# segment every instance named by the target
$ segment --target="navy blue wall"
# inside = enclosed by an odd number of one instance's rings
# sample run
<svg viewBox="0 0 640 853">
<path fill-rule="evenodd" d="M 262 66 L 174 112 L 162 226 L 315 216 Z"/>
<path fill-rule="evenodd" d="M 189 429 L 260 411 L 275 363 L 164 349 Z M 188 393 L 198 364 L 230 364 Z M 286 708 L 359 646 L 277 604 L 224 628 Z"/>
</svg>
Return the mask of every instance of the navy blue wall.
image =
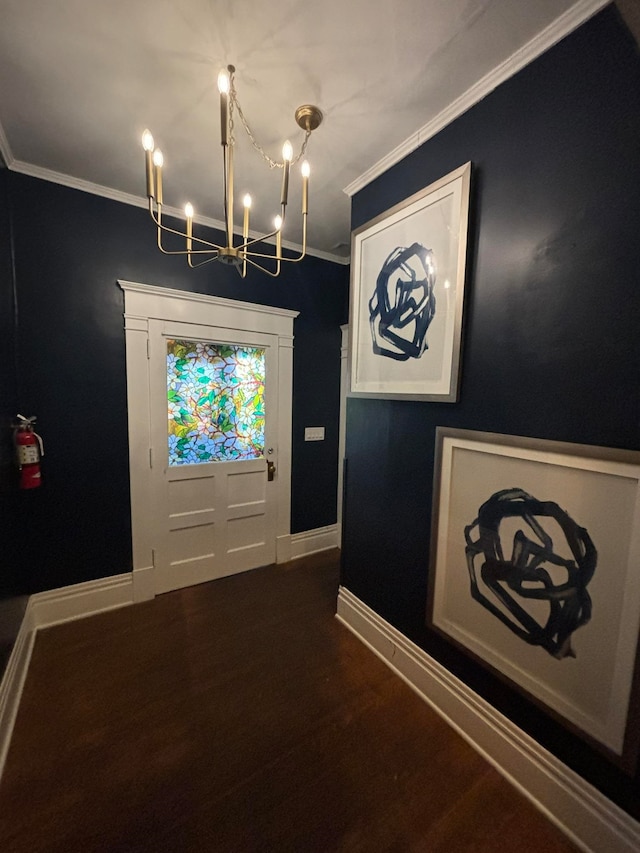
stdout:
<svg viewBox="0 0 640 853">
<path fill-rule="evenodd" d="M 21 590 L 19 569 L 10 557 L 10 538 L 15 525 L 15 488 L 17 475 L 14 460 L 11 425 L 16 414 L 17 396 L 17 382 L 14 357 L 15 336 L 14 321 L 14 299 L 13 294 L 10 210 L 8 187 L 9 174 L 0 161 L 0 517 L 2 521 L 0 525 L 0 598 Z"/>
<path fill-rule="evenodd" d="M 435 430 L 438 425 L 633 449 L 640 449 L 640 61 L 637 46 L 611 6 L 503 85 L 432 139 L 355 196 L 351 215 L 354 228 L 469 160 L 473 163 L 461 393 L 457 404 L 349 399 L 347 418 L 347 464 L 343 567 L 344 585 L 562 759 L 632 813 L 640 814 L 639 786 L 526 701 L 425 627 Z"/>
<path fill-rule="evenodd" d="M 154 228 L 145 210 L 10 172 L 10 193 L 13 204 L 19 318 L 16 355 L 21 366 L 19 405 L 25 414 L 35 413 L 45 444 L 42 488 L 17 496 L 28 509 L 29 524 L 15 530 L 15 558 L 28 567 L 30 591 L 61 586 L 131 570 L 131 554 L 123 294 L 115 281 L 123 279 L 298 310 L 301 314 L 294 326 L 294 445 L 292 485 L 292 533 L 336 522 L 338 401 L 340 360 L 340 325 L 346 314 L 348 267 L 311 257 L 289 268 L 275 281 L 252 270 L 243 282 L 234 270 L 213 264 L 192 272 L 181 259 L 163 257 L 156 248 Z M 309 451 L 298 443 L 305 424 L 326 424 L 328 440 Z M 327 471 L 321 481 L 315 476 L 319 468 Z"/>
</svg>

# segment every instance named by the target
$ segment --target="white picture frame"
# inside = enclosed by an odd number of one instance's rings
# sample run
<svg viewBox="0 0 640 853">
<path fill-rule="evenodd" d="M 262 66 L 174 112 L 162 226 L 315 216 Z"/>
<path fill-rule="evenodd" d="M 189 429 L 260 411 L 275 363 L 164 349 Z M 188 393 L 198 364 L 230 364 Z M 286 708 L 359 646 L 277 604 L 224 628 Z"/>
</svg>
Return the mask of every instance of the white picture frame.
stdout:
<svg viewBox="0 0 640 853">
<path fill-rule="evenodd" d="M 640 615 L 640 452 L 438 427 L 436 438 L 436 460 L 427 624 L 521 692 L 628 772 L 634 773 L 638 754 L 638 642 Z"/>
<path fill-rule="evenodd" d="M 356 229 L 352 234 L 349 369 L 350 396 L 452 402 L 458 399 L 467 242 L 471 163 L 467 163 Z"/>
</svg>

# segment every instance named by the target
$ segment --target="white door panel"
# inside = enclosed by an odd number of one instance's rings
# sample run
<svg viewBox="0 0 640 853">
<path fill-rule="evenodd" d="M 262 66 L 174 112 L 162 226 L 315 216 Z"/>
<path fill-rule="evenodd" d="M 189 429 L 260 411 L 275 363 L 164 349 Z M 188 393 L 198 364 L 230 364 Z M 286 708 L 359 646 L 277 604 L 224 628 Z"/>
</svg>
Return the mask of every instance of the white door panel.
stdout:
<svg viewBox="0 0 640 853">
<path fill-rule="evenodd" d="M 275 335 L 241 332 L 209 326 L 152 320 L 149 324 L 150 342 L 150 386 L 154 508 L 157 533 L 157 546 L 154 550 L 158 593 L 205 581 L 275 562 L 276 550 L 276 483 L 267 479 L 267 457 L 277 465 L 278 403 L 278 339 Z M 265 351 L 265 440 L 264 455 L 250 459 L 184 464 L 170 464 L 168 446 L 167 377 L 167 344 L 168 340 L 255 347 Z"/>
<path fill-rule="evenodd" d="M 156 521 L 166 521 L 165 529 L 157 523 L 156 571 L 158 591 L 164 591 L 209 580 L 215 574 L 220 555 L 216 525 L 215 486 L 216 477 L 211 465 L 200 465 L 180 467 L 168 467 L 166 450 L 163 465 L 157 464 L 154 471 L 157 481 L 154 491 Z M 162 448 L 154 449 L 158 463 L 162 457 Z"/>
</svg>

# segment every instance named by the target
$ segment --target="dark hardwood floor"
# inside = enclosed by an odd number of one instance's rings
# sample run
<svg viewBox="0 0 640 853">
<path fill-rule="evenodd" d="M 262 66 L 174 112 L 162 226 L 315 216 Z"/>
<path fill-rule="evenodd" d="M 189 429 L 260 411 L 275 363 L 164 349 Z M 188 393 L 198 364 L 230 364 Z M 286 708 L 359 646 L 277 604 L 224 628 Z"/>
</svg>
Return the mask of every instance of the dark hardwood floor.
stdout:
<svg viewBox="0 0 640 853">
<path fill-rule="evenodd" d="M 338 580 L 337 555 L 333 552 L 163 595 L 151 601 L 48 629 L 38 635 L 0 791 L 0 851 L 68 853 L 96 851 L 397 851 L 570 851 L 574 847 L 334 617 Z"/>
</svg>

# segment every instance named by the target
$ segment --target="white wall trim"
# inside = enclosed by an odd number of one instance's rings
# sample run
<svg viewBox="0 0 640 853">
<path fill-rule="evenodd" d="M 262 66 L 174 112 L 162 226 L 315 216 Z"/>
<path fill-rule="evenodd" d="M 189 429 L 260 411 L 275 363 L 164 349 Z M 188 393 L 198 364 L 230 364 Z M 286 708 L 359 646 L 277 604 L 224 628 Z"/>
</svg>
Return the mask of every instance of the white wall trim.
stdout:
<svg viewBox="0 0 640 853">
<path fill-rule="evenodd" d="M 608 850 L 618 853 L 636 853 L 640 848 L 640 824 L 546 750 L 419 647 L 413 643 L 345 588 L 340 586 L 336 617 L 409 685 L 425 701 L 582 850 L 597 853 Z"/>
<path fill-rule="evenodd" d="M 28 605 L 24 616 L 0 686 L 0 779 L 3 771 L 26 677 L 35 638 L 35 633 Z"/>
<path fill-rule="evenodd" d="M 156 594 L 155 573 L 155 569 L 154 565 L 138 567 L 132 573 L 133 601 L 135 603 L 153 599 Z"/>
<path fill-rule="evenodd" d="M 250 303 L 202 293 L 181 290 L 165 287 L 122 280 L 118 280 L 118 284 L 124 292 L 140 294 L 145 298 L 145 303 L 142 309 L 136 304 L 127 313 L 127 317 L 148 319 L 148 298 L 153 297 L 161 301 L 160 319 L 167 319 L 165 315 L 169 310 L 172 316 L 168 319 L 183 321 L 185 318 L 168 304 L 167 300 L 177 300 L 181 302 L 206 304 L 218 308 L 226 308 L 235 311 L 243 311 L 293 319 L 299 315 L 299 311 L 272 306 Z M 191 322 L 201 321 L 201 317 L 197 314 L 187 319 Z M 136 309 L 143 310 L 144 314 L 136 314 Z M 271 331 L 270 327 L 262 330 Z"/>
<path fill-rule="evenodd" d="M 326 550 L 338 547 L 339 543 L 338 534 L 338 525 L 335 524 L 291 535 L 291 554 L 290 559 L 293 560 Z"/>
<path fill-rule="evenodd" d="M 341 546 L 342 538 L 344 474 L 344 461 L 346 449 L 346 419 L 347 395 L 349 388 L 348 363 L 349 324 L 340 325 L 341 332 L 340 373 L 339 434 L 338 459 L 337 513 L 337 527 L 338 545 Z"/>
<path fill-rule="evenodd" d="M 515 74 L 569 34 L 610 3 L 611 0 L 580 0 L 539 33 L 525 45 L 487 74 L 422 127 L 343 189 L 346 194 L 352 196 L 430 139 Z"/>
<path fill-rule="evenodd" d="M 12 171 L 62 186 L 99 196 L 104 198 L 144 209 L 148 209 L 148 200 L 144 198 L 70 175 L 56 171 L 20 160 L 14 159 L 10 167 Z M 175 208 L 168 207 L 166 211 L 168 215 L 184 218 L 184 214 Z"/>
<path fill-rule="evenodd" d="M 288 533 L 277 536 L 276 541 L 276 563 L 280 564 L 288 562 L 291 560 L 291 534 Z"/>
<path fill-rule="evenodd" d="M 31 596 L 27 609 L 32 613 L 33 627 L 36 630 L 92 615 L 96 613 L 125 606 L 134 603 L 132 573 L 125 573 L 38 593 Z"/>
</svg>

